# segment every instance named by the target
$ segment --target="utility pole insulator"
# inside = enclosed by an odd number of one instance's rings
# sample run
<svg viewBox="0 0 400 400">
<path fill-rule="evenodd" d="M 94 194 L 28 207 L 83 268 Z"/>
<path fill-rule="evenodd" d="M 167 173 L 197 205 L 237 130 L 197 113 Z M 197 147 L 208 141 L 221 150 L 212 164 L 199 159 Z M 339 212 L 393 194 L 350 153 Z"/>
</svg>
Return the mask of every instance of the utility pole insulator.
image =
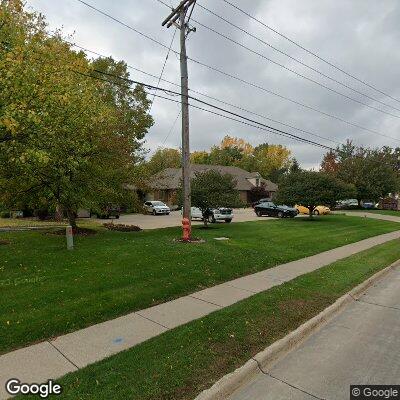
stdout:
<svg viewBox="0 0 400 400">
<path fill-rule="evenodd" d="M 181 49 L 180 56 L 181 84 L 182 127 L 182 164 L 183 198 L 183 219 L 182 223 L 183 229 L 183 240 L 187 241 L 191 241 L 191 199 L 190 176 L 191 175 L 190 160 L 189 131 L 189 101 L 188 72 L 186 42 L 187 34 L 191 31 L 186 20 L 188 10 L 192 7 L 192 12 L 197 0 L 183 0 L 170 14 L 163 22 L 162 26 L 170 27 L 173 25 L 180 29 L 180 45 Z"/>
</svg>

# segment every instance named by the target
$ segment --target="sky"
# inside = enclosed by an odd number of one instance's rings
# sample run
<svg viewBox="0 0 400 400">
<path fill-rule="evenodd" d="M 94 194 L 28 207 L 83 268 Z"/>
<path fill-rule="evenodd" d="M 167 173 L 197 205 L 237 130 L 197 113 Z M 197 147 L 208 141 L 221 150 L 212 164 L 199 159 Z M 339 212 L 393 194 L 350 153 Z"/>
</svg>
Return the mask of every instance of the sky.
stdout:
<svg viewBox="0 0 400 400">
<path fill-rule="evenodd" d="M 349 73 L 385 93 L 381 93 L 346 75 L 306 52 L 242 13 L 222 0 L 198 0 L 191 24 L 197 31 L 190 33 L 187 43 L 189 57 L 253 84 L 249 85 L 193 62 L 189 60 L 189 87 L 195 90 L 258 114 L 312 133 L 324 138 L 316 137 L 240 110 L 242 115 L 333 148 L 351 138 L 355 144 L 372 147 L 398 146 L 400 141 L 400 93 L 399 76 L 400 53 L 397 49 L 400 38 L 400 3 L 396 0 L 251 0 L 228 0 L 249 14 Z M 59 28 L 80 46 L 117 60 L 125 60 L 129 66 L 159 77 L 167 55 L 167 49 L 102 15 L 76 0 L 27 0 L 27 7 L 44 14 L 51 30 Z M 262 143 L 281 144 L 288 147 L 304 168 L 317 168 L 326 150 L 288 138 L 276 135 L 195 109 L 190 110 L 190 150 L 207 150 L 228 135 L 242 138 L 254 145 Z M 171 10 L 156 0 L 84 0 L 138 30 L 169 46 L 174 34 L 174 27 L 168 29 L 160 25 Z M 166 100 L 156 98 L 151 110 L 155 123 L 147 134 L 145 146 L 150 154 L 160 147 L 179 148 L 181 144 L 180 105 Z M 180 84 L 179 57 L 172 51 L 167 60 L 163 79 Z M 131 78 L 157 86 L 157 80 L 130 68 Z M 267 58 L 352 99 L 335 93 L 270 62 Z M 259 39 L 250 36 L 214 16 L 199 6 L 204 6 Z M 269 47 L 267 43 L 333 79 L 329 79 Z M 211 31 L 203 26 L 211 28 L 249 48 L 251 52 Z M 179 91 L 179 87 L 161 81 L 161 87 Z M 289 98 L 324 113 L 319 113 L 278 96 Z M 179 33 L 173 40 L 172 49 L 179 51 Z M 170 6 L 177 6 L 179 0 L 163 0 Z M 238 113 L 230 106 L 222 106 Z M 326 115 L 338 117 L 346 123 Z M 220 106 L 216 101 L 207 100 Z"/>
</svg>

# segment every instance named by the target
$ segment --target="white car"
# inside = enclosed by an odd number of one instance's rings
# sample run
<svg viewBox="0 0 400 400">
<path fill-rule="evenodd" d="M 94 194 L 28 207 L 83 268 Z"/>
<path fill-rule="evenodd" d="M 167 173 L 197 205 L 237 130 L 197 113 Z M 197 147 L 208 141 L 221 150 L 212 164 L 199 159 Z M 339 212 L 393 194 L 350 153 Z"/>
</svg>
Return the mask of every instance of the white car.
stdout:
<svg viewBox="0 0 400 400">
<path fill-rule="evenodd" d="M 195 207 L 191 207 L 191 219 L 198 219 L 203 220 L 203 216 L 202 212 L 199 208 Z"/>
<path fill-rule="evenodd" d="M 211 209 L 209 215 L 208 220 L 209 222 L 214 223 L 217 221 L 224 221 L 228 223 L 232 222 L 233 216 L 233 210 L 229 208 L 225 208 L 221 207 L 222 208 Z"/>
<path fill-rule="evenodd" d="M 198 219 L 203 220 L 203 215 L 201 210 L 197 207 L 191 207 L 191 220 Z M 183 216 L 183 210 L 182 208 L 181 213 Z"/>
<path fill-rule="evenodd" d="M 154 215 L 169 215 L 171 211 L 169 207 L 164 203 L 160 201 L 146 201 L 144 204 L 144 208 L 147 213 L 150 213 Z"/>
</svg>

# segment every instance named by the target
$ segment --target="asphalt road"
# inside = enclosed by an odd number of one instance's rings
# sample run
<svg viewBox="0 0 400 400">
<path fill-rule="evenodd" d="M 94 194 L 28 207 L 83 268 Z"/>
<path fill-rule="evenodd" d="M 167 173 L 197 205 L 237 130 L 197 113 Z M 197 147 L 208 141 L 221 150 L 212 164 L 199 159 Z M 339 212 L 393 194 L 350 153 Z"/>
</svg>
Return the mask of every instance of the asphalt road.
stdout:
<svg viewBox="0 0 400 400">
<path fill-rule="evenodd" d="M 309 338 L 297 349 L 288 354 L 268 371 L 261 372 L 253 379 L 233 394 L 228 400 L 269 400 L 350 399 L 350 385 L 400 385 L 400 268 L 392 271 L 361 297 L 359 301 L 352 303 L 326 325 Z"/>
</svg>

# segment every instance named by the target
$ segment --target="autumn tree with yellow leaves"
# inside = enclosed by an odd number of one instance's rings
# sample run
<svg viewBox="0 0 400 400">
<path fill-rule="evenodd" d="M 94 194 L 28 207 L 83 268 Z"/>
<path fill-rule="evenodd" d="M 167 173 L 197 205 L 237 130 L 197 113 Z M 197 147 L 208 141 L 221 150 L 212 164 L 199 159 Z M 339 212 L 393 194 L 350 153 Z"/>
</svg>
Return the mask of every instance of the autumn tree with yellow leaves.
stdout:
<svg viewBox="0 0 400 400">
<path fill-rule="evenodd" d="M 243 139 L 229 136 L 225 136 L 219 145 L 212 147 L 209 152 L 205 151 L 201 151 L 193 152 L 191 156 L 191 162 L 195 164 L 208 164 L 215 165 L 236 166 L 244 169 L 250 172 L 259 172 L 264 178 L 268 178 L 277 181 L 281 175 L 287 171 L 295 161 L 291 156 L 291 151 L 283 145 L 272 145 L 265 143 L 254 147 Z"/>
</svg>

